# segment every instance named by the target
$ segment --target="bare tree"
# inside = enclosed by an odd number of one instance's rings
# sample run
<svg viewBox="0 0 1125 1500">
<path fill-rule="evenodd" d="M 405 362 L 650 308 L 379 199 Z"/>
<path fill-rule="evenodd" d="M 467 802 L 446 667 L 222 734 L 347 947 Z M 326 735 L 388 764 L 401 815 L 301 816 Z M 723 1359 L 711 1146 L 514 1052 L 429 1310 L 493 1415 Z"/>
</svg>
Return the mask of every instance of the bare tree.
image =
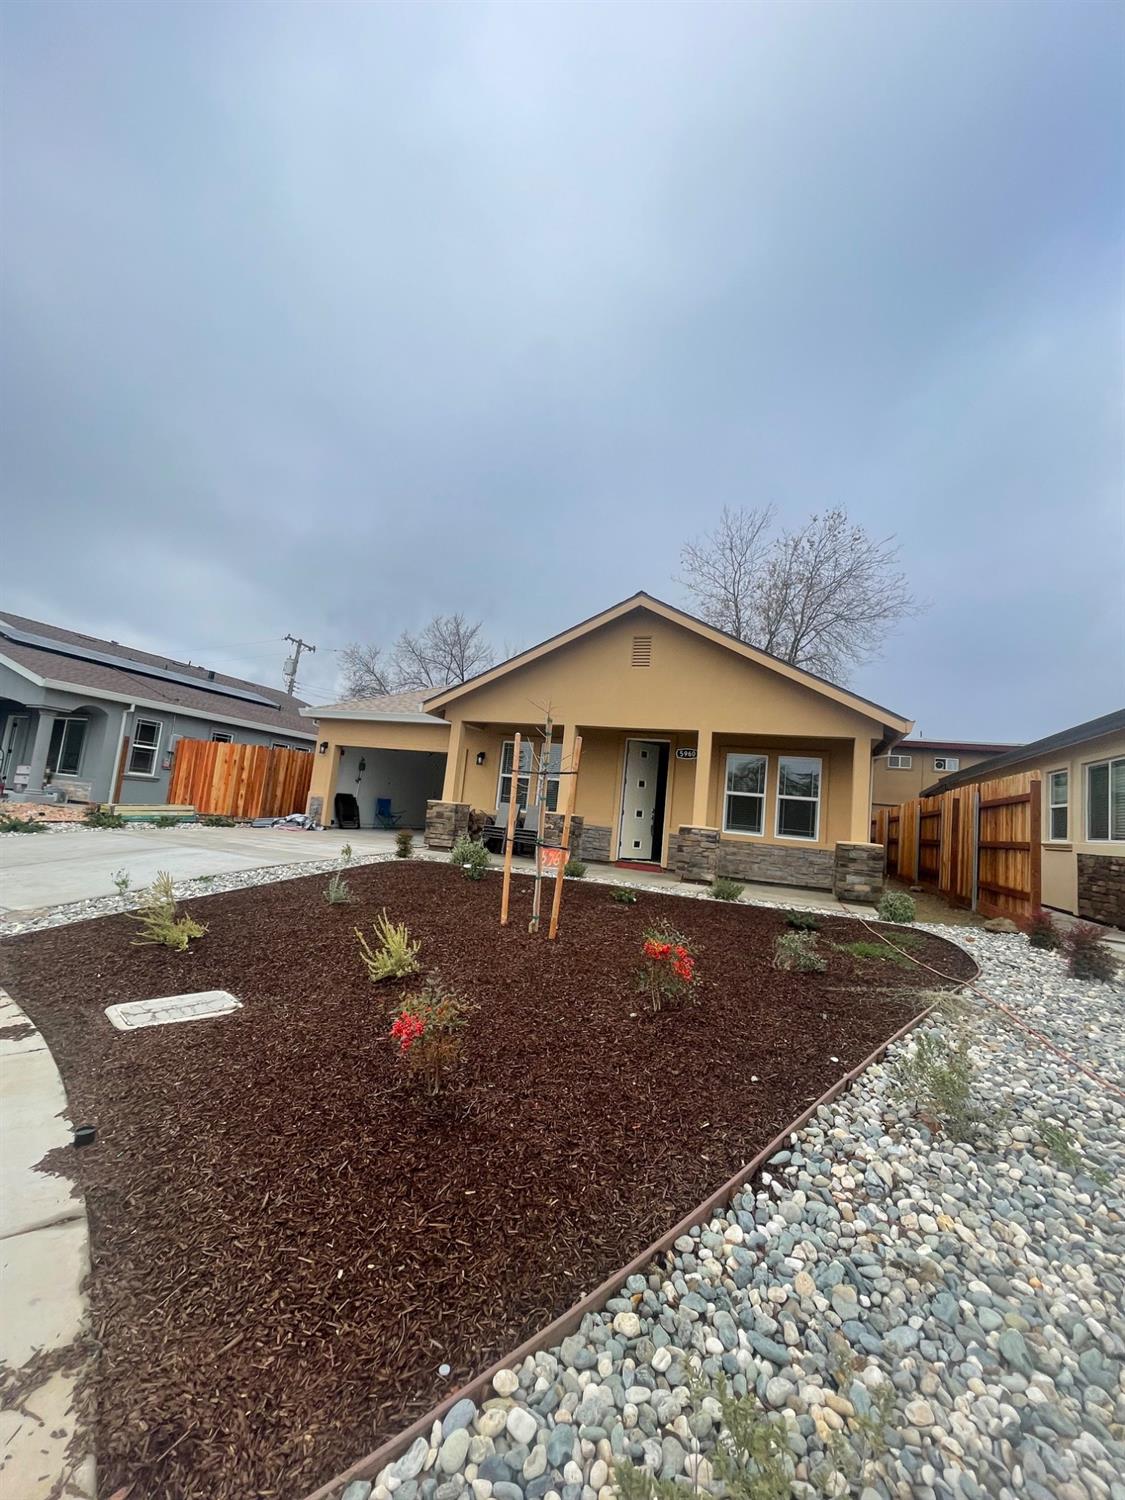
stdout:
<svg viewBox="0 0 1125 1500">
<path fill-rule="evenodd" d="M 681 549 L 681 566 L 686 576 L 680 580 L 692 594 L 700 614 L 709 623 L 745 641 L 752 640 L 756 627 L 757 606 L 769 539 L 768 535 L 774 516 L 773 507 L 732 511 L 724 506 L 715 530 L 696 541 L 686 543 Z"/>
<path fill-rule="evenodd" d="M 398 691 L 434 689 L 462 682 L 493 664 L 494 652 L 484 637 L 482 624 L 458 613 L 449 616 L 435 615 L 417 634 L 403 630 L 387 658 L 380 646 L 353 644 L 342 649 L 341 660 L 346 690 L 350 696 L 371 696 Z"/>
<path fill-rule="evenodd" d="M 783 659 L 825 677 L 838 679 L 876 654 L 889 628 L 920 609 L 898 565 L 898 548 L 892 538 L 876 539 L 850 521 L 844 509 L 834 509 L 812 515 L 801 527 L 766 538 L 771 512 L 723 512 L 717 531 L 702 543 L 683 548 L 684 581 L 706 620 Z M 753 547 L 738 545 L 751 537 Z"/>
</svg>

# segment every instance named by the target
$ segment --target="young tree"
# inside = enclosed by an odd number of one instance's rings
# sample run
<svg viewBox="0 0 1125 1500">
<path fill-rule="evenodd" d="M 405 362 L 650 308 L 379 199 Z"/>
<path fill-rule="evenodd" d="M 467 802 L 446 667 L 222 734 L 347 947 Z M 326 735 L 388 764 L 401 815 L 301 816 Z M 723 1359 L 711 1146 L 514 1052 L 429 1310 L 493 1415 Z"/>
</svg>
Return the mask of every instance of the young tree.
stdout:
<svg viewBox="0 0 1125 1500">
<path fill-rule="evenodd" d="M 495 658 L 492 649 L 484 637 L 482 623 L 469 621 L 461 612 L 450 616 L 435 615 L 418 633 L 403 631 L 388 656 L 379 645 L 352 643 L 340 652 L 344 687 L 348 697 L 374 696 L 413 689 L 433 689 L 462 682 L 490 666 Z"/>
<path fill-rule="evenodd" d="M 876 654 L 885 636 L 896 622 L 919 611 L 898 564 L 898 549 L 892 538 L 876 539 L 850 520 L 842 508 L 814 513 L 801 527 L 766 538 L 772 511 L 723 512 L 715 533 L 682 549 L 683 580 L 705 620 L 787 661 L 825 677 L 838 679 Z"/>
</svg>

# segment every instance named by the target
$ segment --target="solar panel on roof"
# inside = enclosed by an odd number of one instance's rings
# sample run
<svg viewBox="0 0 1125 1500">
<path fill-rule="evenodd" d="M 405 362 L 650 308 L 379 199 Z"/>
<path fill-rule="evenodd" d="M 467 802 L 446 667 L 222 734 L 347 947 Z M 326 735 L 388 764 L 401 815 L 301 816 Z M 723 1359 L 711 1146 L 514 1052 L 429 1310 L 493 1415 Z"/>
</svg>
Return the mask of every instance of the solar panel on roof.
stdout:
<svg viewBox="0 0 1125 1500">
<path fill-rule="evenodd" d="M 135 674 L 199 689 L 208 692 L 260 705 L 280 711 L 281 705 L 272 699 L 247 689 L 231 686 L 205 676 L 200 677 L 71 643 L 61 641 L 17 628 L 0 617 L 0 635 L 14 642 L 70 658 L 92 662 Z"/>
</svg>

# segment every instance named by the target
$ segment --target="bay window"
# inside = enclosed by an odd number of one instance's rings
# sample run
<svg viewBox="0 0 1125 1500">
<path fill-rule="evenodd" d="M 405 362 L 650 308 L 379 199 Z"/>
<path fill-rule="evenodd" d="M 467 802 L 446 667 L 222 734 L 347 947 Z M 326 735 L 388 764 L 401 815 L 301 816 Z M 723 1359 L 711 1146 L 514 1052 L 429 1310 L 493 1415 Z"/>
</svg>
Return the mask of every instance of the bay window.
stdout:
<svg viewBox="0 0 1125 1500">
<path fill-rule="evenodd" d="M 776 831 L 778 837 L 813 840 L 818 837 L 822 761 L 817 757 L 781 756 L 778 762 L 777 810 Z"/>
</svg>

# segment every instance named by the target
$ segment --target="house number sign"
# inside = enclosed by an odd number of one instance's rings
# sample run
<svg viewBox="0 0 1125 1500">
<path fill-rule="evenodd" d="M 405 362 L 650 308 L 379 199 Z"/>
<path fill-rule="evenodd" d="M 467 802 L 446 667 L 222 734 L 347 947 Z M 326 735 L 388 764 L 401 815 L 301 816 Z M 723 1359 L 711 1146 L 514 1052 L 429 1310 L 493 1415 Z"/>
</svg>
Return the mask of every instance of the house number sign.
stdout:
<svg viewBox="0 0 1125 1500">
<path fill-rule="evenodd" d="M 676 751 L 676 760 L 695 760 L 697 757 L 697 749 L 693 748 L 678 748 Z"/>
</svg>

